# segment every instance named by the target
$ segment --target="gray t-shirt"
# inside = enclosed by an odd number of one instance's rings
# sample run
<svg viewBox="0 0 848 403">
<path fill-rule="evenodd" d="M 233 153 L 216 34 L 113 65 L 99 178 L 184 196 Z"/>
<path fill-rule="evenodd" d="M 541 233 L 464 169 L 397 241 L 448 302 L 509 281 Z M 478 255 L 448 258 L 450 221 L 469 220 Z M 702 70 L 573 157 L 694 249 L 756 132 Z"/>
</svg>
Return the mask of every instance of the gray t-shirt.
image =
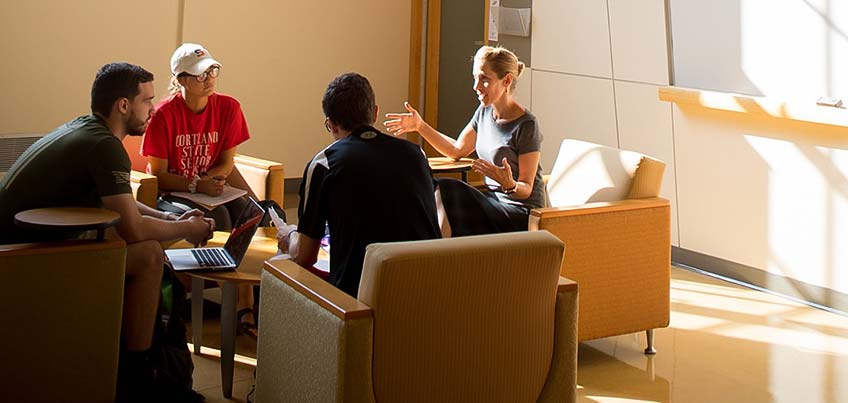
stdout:
<svg viewBox="0 0 848 403">
<path fill-rule="evenodd" d="M 514 179 L 517 180 L 519 175 L 518 156 L 531 152 L 541 151 L 542 134 L 539 130 L 535 116 L 528 110 L 518 118 L 502 124 L 497 123 L 493 116 L 493 108 L 479 106 L 475 112 L 469 123 L 477 133 L 476 150 L 479 158 L 490 161 L 499 166 L 505 156 L 510 165 Z M 487 177 L 485 179 L 487 186 L 494 191 L 500 201 L 508 204 L 522 206 L 529 209 L 545 207 L 547 198 L 544 184 L 542 178 L 541 160 L 537 168 L 532 191 L 529 197 L 525 200 L 515 199 L 501 192 L 499 183 Z"/>
</svg>

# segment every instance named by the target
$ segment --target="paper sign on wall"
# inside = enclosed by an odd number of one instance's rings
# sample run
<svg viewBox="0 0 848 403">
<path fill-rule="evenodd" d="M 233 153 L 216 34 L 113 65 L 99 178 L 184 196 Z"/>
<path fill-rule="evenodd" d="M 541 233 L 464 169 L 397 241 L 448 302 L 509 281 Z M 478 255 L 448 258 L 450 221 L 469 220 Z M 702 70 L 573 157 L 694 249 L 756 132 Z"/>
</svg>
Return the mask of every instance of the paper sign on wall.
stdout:
<svg viewBox="0 0 848 403">
<path fill-rule="evenodd" d="M 531 8 L 514 8 L 502 7 L 499 9 L 500 19 L 500 34 L 526 37 L 530 35 L 530 24 Z"/>
<path fill-rule="evenodd" d="M 490 0 L 489 14 L 488 19 L 488 41 L 498 41 L 498 28 L 499 18 L 500 0 Z"/>
</svg>

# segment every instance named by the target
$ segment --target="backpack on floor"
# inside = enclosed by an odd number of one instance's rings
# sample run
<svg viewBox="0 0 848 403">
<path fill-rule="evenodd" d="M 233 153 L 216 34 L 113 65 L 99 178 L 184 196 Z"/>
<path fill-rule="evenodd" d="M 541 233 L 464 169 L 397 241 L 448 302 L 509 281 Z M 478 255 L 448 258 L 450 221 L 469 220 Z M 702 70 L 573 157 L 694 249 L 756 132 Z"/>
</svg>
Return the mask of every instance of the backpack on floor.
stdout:
<svg viewBox="0 0 848 403">
<path fill-rule="evenodd" d="M 190 351 L 187 345 L 187 330 L 181 314 L 186 301 L 186 289 L 177 277 L 170 263 L 166 262 L 162 279 L 159 309 L 155 326 L 150 358 L 155 372 L 154 383 L 157 396 L 165 402 L 204 402 L 204 397 L 192 390 L 193 381 L 192 376 L 194 367 Z"/>
</svg>

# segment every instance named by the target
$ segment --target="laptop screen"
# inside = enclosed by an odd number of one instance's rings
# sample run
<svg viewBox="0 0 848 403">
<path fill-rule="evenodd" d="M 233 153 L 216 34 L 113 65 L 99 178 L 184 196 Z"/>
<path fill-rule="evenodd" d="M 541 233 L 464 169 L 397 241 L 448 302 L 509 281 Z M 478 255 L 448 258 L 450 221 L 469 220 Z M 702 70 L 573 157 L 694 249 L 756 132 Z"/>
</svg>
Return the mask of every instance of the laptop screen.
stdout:
<svg viewBox="0 0 848 403">
<path fill-rule="evenodd" d="M 248 202 L 241 214 L 239 218 L 234 225 L 231 233 L 224 247 L 230 254 L 236 262 L 236 264 L 240 264 L 248 249 L 251 241 L 264 214 L 264 210 L 260 206 L 253 198 L 248 197 Z"/>
</svg>

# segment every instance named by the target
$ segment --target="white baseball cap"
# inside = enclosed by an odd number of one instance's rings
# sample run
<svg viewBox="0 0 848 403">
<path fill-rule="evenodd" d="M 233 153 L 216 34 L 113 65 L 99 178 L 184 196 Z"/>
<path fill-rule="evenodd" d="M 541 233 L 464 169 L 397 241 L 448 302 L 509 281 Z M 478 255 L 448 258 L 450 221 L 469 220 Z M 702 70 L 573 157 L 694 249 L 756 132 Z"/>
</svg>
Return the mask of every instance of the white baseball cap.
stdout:
<svg viewBox="0 0 848 403">
<path fill-rule="evenodd" d="M 185 43 L 176 49 L 171 58 L 171 70 L 174 76 L 176 76 L 184 72 L 196 76 L 201 74 L 207 70 L 211 66 L 216 65 L 221 66 L 221 63 L 212 58 L 211 53 L 200 44 Z"/>
</svg>

